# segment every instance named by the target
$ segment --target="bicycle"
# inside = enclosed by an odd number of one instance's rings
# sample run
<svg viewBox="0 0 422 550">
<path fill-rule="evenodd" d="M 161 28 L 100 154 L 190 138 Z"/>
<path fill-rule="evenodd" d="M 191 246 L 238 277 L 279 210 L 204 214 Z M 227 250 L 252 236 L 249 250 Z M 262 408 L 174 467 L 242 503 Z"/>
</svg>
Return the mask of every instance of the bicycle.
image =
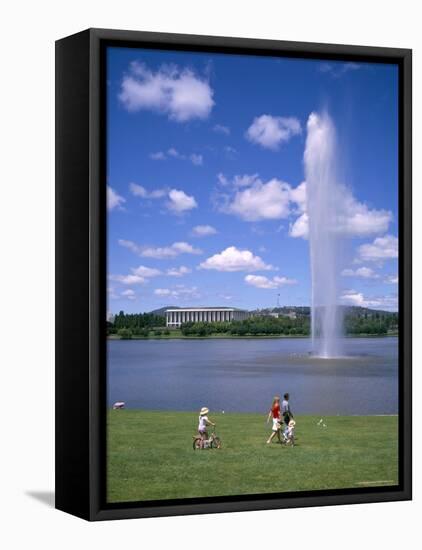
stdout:
<svg viewBox="0 0 422 550">
<path fill-rule="evenodd" d="M 214 449 L 221 449 L 222 445 L 221 439 L 215 435 L 215 430 L 213 427 L 209 438 L 205 439 L 199 435 L 193 436 L 193 450 L 199 450 L 211 448 Z"/>
</svg>

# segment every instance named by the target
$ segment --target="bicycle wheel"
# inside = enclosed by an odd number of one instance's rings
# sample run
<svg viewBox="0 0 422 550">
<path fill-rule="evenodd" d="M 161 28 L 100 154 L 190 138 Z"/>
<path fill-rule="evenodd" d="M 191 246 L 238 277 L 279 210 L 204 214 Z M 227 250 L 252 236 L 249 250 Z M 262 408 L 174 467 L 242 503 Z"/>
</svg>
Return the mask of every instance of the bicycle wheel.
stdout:
<svg viewBox="0 0 422 550">
<path fill-rule="evenodd" d="M 217 449 L 221 449 L 222 445 L 221 441 L 219 437 L 215 437 L 212 442 L 211 447 Z"/>
<path fill-rule="evenodd" d="M 193 441 L 193 450 L 200 450 L 202 447 L 202 439 L 199 437 L 195 437 Z"/>
</svg>

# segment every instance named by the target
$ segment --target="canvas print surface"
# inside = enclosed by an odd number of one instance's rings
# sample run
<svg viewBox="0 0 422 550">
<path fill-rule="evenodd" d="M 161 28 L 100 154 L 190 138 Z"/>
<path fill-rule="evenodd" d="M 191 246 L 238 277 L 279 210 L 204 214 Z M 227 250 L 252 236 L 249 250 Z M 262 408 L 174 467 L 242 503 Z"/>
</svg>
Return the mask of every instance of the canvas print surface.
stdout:
<svg viewBox="0 0 422 550">
<path fill-rule="evenodd" d="M 107 167 L 107 498 L 110 503 L 387 487 L 398 485 L 398 67 L 388 64 L 108 47 L 106 55 Z"/>
</svg>

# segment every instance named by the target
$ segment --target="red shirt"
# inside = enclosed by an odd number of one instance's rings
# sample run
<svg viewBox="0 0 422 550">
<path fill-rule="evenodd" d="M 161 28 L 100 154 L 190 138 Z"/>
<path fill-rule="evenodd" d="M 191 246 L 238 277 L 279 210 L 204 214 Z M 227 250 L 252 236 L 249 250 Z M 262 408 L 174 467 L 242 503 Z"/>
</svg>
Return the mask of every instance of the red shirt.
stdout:
<svg viewBox="0 0 422 550">
<path fill-rule="evenodd" d="M 281 405 L 277 404 L 273 406 L 271 410 L 273 418 L 276 419 L 278 419 L 280 416 L 280 406 Z"/>
</svg>

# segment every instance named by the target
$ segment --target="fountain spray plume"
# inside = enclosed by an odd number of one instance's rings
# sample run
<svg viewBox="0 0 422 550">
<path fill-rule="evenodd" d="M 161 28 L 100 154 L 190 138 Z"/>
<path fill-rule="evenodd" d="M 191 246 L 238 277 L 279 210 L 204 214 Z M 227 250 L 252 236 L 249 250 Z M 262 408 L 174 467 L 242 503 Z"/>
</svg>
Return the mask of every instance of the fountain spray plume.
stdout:
<svg viewBox="0 0 422 550">
<path fill-rule="evenodd" d="M 325 358 L 342 356 L 341 342 L 343 321 L 341 309 L 338 304 L 339 278 L 339 261 L 340 239 L 337 220 L 338 202 L 341 192 L 337 182 L 336 165 L 336 132 L 332 121 L 327 113 L 317 114 L 312 112 L 307 123 L 307 136 L 304 157 L 305 172 L 307 185 L 307 201 L 312 289 L 312 304 L 311 315 L 313 351 L 314 355 Z"/>
</svg>

